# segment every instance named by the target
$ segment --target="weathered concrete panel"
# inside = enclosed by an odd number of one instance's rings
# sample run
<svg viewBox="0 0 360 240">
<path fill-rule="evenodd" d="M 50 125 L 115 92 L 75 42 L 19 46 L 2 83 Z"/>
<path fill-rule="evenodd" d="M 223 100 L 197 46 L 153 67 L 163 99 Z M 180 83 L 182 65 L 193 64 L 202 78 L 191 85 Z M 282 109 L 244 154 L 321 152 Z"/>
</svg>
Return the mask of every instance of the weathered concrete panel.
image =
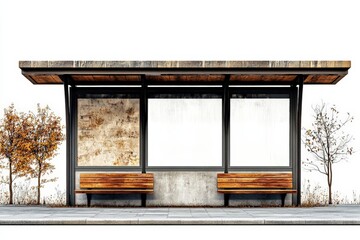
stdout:
<svg viewBox="0 0 360 240">
<path fill-rule="evenodd" d="M 154 194 L 148 196 L 147 206 L 223 206 L 224 203 L 222 194 L 217 194 L 217 172 L 154 172 Z"/>
<path fill-rule="evenodd" d="M 244 207 L 252 206 L 261 207 L 276 206 L 280 206 L 281 204 L 281 199 L 280 194 L 268 194 L 270 195 L 262 194 L 258 194 L 254 195 L 248 194 L 244 194 L 240 195 L 230 195 L 229 204 L 229 206 Z M 287 194 L 285 201 L 285 206 L 292 205 L 292 199 L 291 194 Z"/>
</svg>

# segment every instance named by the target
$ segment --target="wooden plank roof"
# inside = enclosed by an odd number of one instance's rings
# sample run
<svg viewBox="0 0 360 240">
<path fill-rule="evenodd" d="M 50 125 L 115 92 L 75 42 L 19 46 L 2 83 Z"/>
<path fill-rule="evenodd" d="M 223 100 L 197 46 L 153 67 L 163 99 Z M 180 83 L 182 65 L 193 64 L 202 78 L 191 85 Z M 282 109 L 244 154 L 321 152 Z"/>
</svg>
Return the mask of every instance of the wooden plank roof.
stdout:
<svg viewBox="0 0 360 240">
<path fill-rule="evenodd" d="M 229 75 L 230 84 L 262 84 L 266 85 L 279 84 L 292 84 L 297 82 L 298 76 L 302 75 L 304 78 L 304 84 L 335 84 L 339 81 L 346 75 L 351 65 L 351 61 L 20 61 L 19 66 L 24 76 L 34 84 L 62 84 L 65 75 L 74 84 L 80 85 L 83 84 L 89 85 L 118 84 L 140 84 L 142 77 L 150 84 L 220 84 L 225 80 L 225 76 Z"/>
</svg>

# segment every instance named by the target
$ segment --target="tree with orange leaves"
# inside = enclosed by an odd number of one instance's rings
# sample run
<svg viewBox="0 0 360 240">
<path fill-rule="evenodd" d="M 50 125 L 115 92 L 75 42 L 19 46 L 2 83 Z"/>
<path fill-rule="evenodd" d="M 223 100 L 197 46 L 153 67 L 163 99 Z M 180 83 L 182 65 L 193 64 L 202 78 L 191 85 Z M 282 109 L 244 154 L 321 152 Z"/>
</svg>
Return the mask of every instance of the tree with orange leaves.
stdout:
<svg viewBox="0 0 360 240">
<path fill-rule="evenodd" d="M 32 159 L 32 155 L 29 151 L 31 146 L 30 145 L 31 143 L 27 140 L 29 139 L 32 127 L 31 119 L 29 118 L 27 114 L 21 113 L 17 113 L 13 104 L 4 110 L 4 118 L 0 120 L 0 168 L 8 169 L 9 173 L 6 183 L 9 185 L 9 204 L 13 204 L 13 183 L 17 177 L 22 177 L 27 176 L 31 170 L 30 166 Z"/>
<path fill-rule="evenodd" d="M 50 107 L 41 108 L 39 104 L 37 106 L 37 114 L 30 113 L 29 117 L 32 123 L 32 128 L 29 140 L 30 144 L 30 152 L 33 159 L 32 166 L 30 172 L 32 178 L 37 178 L 37 204 L 40 204 L 40 199 L 41 189 L 45 183 L 52 182 L 56 180 L 56 178 L 46 179 L 44 177 L 52 172 L 55 168 L 51 161 L 57 154 L 57 151 L 60 144 L 64 139 L 64 135 L 62 132 L 61 118 L 57 116 L 52 112 L 50 112 Z"/>
</svg>

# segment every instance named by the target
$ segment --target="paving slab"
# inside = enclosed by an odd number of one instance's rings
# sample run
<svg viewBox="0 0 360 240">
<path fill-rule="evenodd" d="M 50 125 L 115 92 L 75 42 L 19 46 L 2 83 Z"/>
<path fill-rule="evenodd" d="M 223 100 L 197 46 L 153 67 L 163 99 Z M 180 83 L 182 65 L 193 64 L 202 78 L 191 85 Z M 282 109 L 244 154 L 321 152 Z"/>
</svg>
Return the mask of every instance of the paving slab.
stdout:
<svg viewBox="0 0 360 240">
<path fill-rule="evenodd" d="M 277 207 L 271 208 L 206 208 L 202 207 L 196 208 L 105 208 L 98 207 L 84 208 L 78 208 L 64 207 L 58 208 L 43 206 L 16 206 L 0 205 L 0 225 L 59 225 L 63 224 L 74 225 L 84 225 L 88 224 L 95 225 L 99 224 L 112 225 L 180 225 L 184 224 L 188 225 L 192 224 L 205 225 L 215 224 L 240 225 L 316 225 L 360 225 L 360 205 L 341 205 L 325 207 L 305 208 L 286 207 L 282 208 Z"/>
</svg>

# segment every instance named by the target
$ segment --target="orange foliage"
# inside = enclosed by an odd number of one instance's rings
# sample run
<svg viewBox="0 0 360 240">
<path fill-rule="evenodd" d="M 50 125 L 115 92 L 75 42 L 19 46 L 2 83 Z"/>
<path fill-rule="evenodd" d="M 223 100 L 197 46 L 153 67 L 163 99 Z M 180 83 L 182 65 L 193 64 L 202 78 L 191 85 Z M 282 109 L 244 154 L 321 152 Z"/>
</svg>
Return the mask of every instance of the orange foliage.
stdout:
<svg viewBox="0 0 360 240">
<path fill-rule="evenodd" d="M 18 177 L 28 177 L 37 178 L 37 191 L 38 189 L 37 203 L 40 204 L 40 190 L 45 183 L 55 181 L 55 178 L 45 179 L 44 176 L 51 173 L 55 168 L 51 161 L 55 156 L 60 144 L 64 139 L 64 134 L 62 133 L 61 118 L 56 116 L 52 111 L 51 113 L 49 107 L 42 108 L 38 105 L 36 114 L 31 112 L 27 113 L 17 113 L 13 104 L 4 110 L 4 118 L 0 122 L 0 168 L 5 168 L 9 170 L 9 175 L 7 183 L 9 184 L 9 195 L 10 197 L 9 204 L 13 204 L 13 181 Z"/>
<path fill-rule="evenodd" d="M 48 174 L 52 173 L 55 167 L 50 161 L 57 155 L 57 151 L 60 144 L 64 139 L 64 135 L 62 132 L 63 126 L 61 126 L 61 118 L 57 116 L 52 112 L 50 112 L 50 107 L 41 108 L 39 104 L 37 106 L 37 114 L 30 113 L 29 118 L 31 122 L 31 129 L 29 143 L 29 151 L 33 158 L 33 164 L 30 170 L 31 177 L 37 178 L 38 182 L 37 191 L 38 189 L 37 203 L 40 204 L 40 190 L 45 183 L 54 181 L 57 179 L 44 179 L 43 177 Z"/>
<path fill-rule="evenodd" d="M 31 131 L 31 123 L 30 119 L 27 115 L 22 113 L 18 114 L 15 109 L 13 104 L 6 109 L 4 109 L 4 118 L 0 122 L 0 159 L 3 161 L 0 161 L 0 167 L 8 169 L 9 173 L 8 183 L 9 185 L 9 204 L 13 204 L 13 181 L 18 177 L 22 177 L 27 175 L 31 171 L 30 164 L 32 156 L 29 152 L 31 147 L 31 143 L 26 139 L 29 139 Z"/>
</svg>

